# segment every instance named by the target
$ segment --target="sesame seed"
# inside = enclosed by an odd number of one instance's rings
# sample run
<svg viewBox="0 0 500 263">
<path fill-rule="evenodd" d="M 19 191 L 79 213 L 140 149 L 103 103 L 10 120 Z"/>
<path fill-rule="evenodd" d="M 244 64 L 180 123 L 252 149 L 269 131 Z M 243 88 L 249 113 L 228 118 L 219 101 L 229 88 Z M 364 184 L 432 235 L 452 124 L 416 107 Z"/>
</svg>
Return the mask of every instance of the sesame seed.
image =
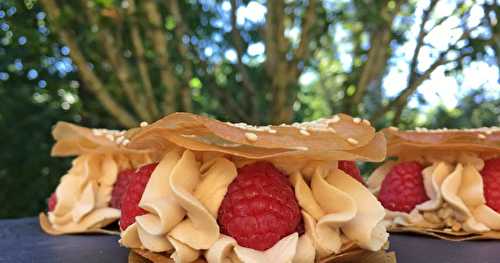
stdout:
<svg viewBox="0 0 500 263">
<path fill-rule="evenodd" d="M 369 120 L 365 119 L 363 119 L 363 123 L 370 126 L 371 124 Z"/>
<path fill-rule="evenodd" d="M 329 131 L 333 133 L 336 133 L 336 130 L 333 128 L 329 127 L 328 130 Z"/>
<path fill-rule="evenodd" d="M 296 149 L 302 151 L 307 151 L 308 149 L 308 147 L 302 146 L 298 146 L 293 149 Z"/>
<path fill-rule="evenodd" d="M 353 118 L 353 122 L 357 124 L 359 124 L 361 121 L 361 119 L 357 117 L 355 118 Z"/>
<path fill-rule="evenodd" d="M 310 134 L 307 130 L 303 129 L 300 129 L 299 131 L 302 135 L 309 136 Z"/>
<path fill-rule="evenodd" d="M 255 126 L 244 123 L 234 123 L 226 122 L 226 124 L 238 128 L 248 131 L 267 131 L 272 130 L 272 126 L 269 125 L 265 126 Z M 272 132 L 271 132 L 269 133 L 274 133 Z"/>
<path fill-rule="evenodd" d="M 124 139 L 122 143 L 122 145 L 126 145 L 130 143 L 130 140 L 128 139 Z"/>
<path fill-rule="evenodd" d="M 399 129 L 399 128 L 392 126 L 388 128 L 392 131 L 398 131 Z"/>
<path fill-rule="evenodd" d="M 276 134 L 277 132 L 277 130 L 271 129 L 267 130 L 268 132 L 268 133 L 272 134 Z"/>
<path fill-rule="evenodd" d="M 338 123 L 336 122 L 340 121 L 340 117 L 337 115 L 335 115 L 327 122 L 332 123 Z"/>
<path fill-rule="evenodd" d="M 97 136 L 102 136 L 103 134 L 103 130 L 101 129 L 92 129 L 92 133 Z"/>
<path fill-rule="evenodd" d="M 140 127 L 145 127 L 149 124 L 148 123 L 144 121 L 140 123 Z"/>
<path fill-rule="evenodd" d="M 418 132 L 423 132 L 423 131 L 431 133 L 455 132 L 462 132 L 473 133 L 473 135 L 477 134 L 478 133 L 483 133 L 489 135 L 494 134 L 492 133 L 500 132 L 500 127 L 487 127 L 468 129 L 447 129 L 449 128 L 434 129 L 420 128 L 418 127 L 414 130 Z"/>
<path fill-rule="evenodd" d="M 121 144 L 122 142 L 125 138 L 124 136 L 121 136 L 116 139 L 116 143 Z"/>
<path fill-rule="evenodd" d="M 476 136 L 480 139 L 486 139 L 486 136 L 483 134 L 479 134 Z"/>
<path fill-rule="evenodd" d="M 113 141 L 114 141 L 114 137 L 110 134 L 106 134 L 105 136 L 108 140 Z"/>
<path fill-rule="evenodd" d="M 357 145 L 359 143 L 356 139 L 352 138 L 347 138 L 347 140 L 350 144 Z"/>
<path fill-rule="evenodd" d="M 246 136 L 247 140 L 252 141 L 254 142 L 258 140 L 258 136 L 254 133 L 249 132 L 245 133 L 245 138 Z"/>
</svg>

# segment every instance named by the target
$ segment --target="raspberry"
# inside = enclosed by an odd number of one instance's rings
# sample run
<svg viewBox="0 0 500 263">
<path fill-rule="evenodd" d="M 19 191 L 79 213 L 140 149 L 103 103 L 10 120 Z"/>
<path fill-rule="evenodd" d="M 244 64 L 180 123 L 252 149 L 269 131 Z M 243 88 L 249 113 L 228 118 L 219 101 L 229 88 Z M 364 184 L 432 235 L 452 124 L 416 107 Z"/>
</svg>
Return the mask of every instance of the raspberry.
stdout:
<svg viewBox="0 0 500 263">
<path fill-rule="evenodd" d="M 500 214 L 500 157 L 495 159 L 491 159 L 486 161 L 483 169 L 481 172 L 483 183 L 484 193 L 487 205 L 494 210 Z"/>
<path fill-rule="evenodd" d="M 134 174 L 134 170 L 125 170 L 118 173 L 117 179 L 113 187 L 112 193 L 111 195 L 110 206 L 114 208 L 120 209 L 121 205 L 121 200 L 124 193 L 125 192 L 130 180 L 133 176 Z"/>
<path fill-rule="evenodd" d="M 360 171 L 356 165 L 354 161 L 344 161 L 342 160 L 338 162 L 338 168 L 348 174 L 355 179 L 361 183 L 365 185 L 364 180 L 360 173 Z"/>
<path fill-rule="evenodd" d="M 378 198 L 384 207 L 389 210 L 409 213 L 416 205 L 428 200 L 423 184 L 422 167 L 418 162 L 403 162 L 394 166 L 384 179 L 382 183 Z"/>
<path fill-rule="evenodd" d="M 275 168 L 272 164 L 265 162 L 257 162 L 238 169 L 238 175 L 230 185 L 220 207 L 218 215 L 218 221 L 221 228 L 221 232 L 236 239 L 239 245 L 250 248 L 263 251 L 271 247 L 282 238 L 292 233 L 300 230 L 301 215 L 299 207 L 292 188 L 287 177 Z"/>
<path fill-rule="evenodd" d="M 57 197 L 55 192 L 53 192 L 50 196 L 48 200 L 48 211 L 50 212 L 54 210 L 57 203 Z"/>
<path fill-rule="evenodd" d="M 125 192 L 123 194 L 121 202 L 121 215 L 119 224 L 121 229 L 124 230 L 130 225 L 134 223 L 136 215 L 137 216 L 143 215 L 147 212 L 138 206 L 143 193 L 152 173 L 156 167 L 158 163 L 153 163 L 141 167 L 137 169 L 131 177 L 128 185 Z"/>
</svg>

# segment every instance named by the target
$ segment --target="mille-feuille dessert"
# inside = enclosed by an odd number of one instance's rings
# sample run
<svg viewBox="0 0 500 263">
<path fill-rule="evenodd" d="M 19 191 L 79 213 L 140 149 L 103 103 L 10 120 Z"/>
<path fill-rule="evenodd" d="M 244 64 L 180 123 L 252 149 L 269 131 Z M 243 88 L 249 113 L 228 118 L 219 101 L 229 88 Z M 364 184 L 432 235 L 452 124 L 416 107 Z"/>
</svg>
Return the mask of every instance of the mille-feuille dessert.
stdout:
<svg viewBox="0 0 500 263">
<path fill-rule="evenodd" d="M 64 207 L 70 216 L 60 212 L 56 216 L 69 218 L 68 225 L 77 226 L 89 216 L 101 209 L 113 209 L 114 214 L 94 225 L 79 228 L 87 230 L 99 229 L 119 216 L 120 244 L 151 261 L 198 262 L 320 262 L 352 259 L 376 255 L 386 247 L 388 236 L 384 222 L 385 209 L 365 186 L 354 161 L 382 161 L 385 156 L 386 142 L 382 133 L 376 133 L 367 121 L 345 115 L 339 115 L 317 121 L 276 126 L 255 126 L 227 123 L 188 113 L 175 113 L 154 123 L 116 137 L 108 136 L 109 132 L 98 134 L 89 129 L 73 127 L 88 136 L 76 135 L 62 143 L 59 136 L 57 145 L 66 145 L 65 154 L 78 154 L 73 167 L 57 187 L 55 196 L 43 225 L 50 230 L 57 229 L 62 233 L 66 230 L 54 214 Z M 76 186 L 81 197 L 65 197 L 70 194 L 63 190 L 71 176 L 78 178 Z M 87 188 L 93 189 L 94 205 L 84 206 L 81 200 Z M 93 172 L 89 172 L 89 163 L 76 162 L 84 156 L 89 160 L 99 159 Z M 97 205 L 101 185 L 106 185 L 106 199 Z M 385 255 L 372 257 L 374 262 L 390 262 Z M 102 150 L 103 139 L 112 147 L 108 151 Z M 60 204 L 65 198 L 73 201 Z M 77 232 L 68 227 L 69 232 Z"/>
<path fill-rule="evenodd" d="M 388 128 L 384 130 L 388 143 L 388 157 L 393 159 L 376 169 L 368 180 L 368 186 L 386 209 L 387 214 L 385 219 L 390 231 L 403 231 L 427 234 L 450 240 L 485 239 L 500 239 L 500 128 L 486 128 L 463 130 L 428 130 L 423 128 L 413 131 L 399 131 L 394 128 Z"/>
<path fill-rule="evenodd" d="M 152 162 L 150 154 L 145 151 L 132 150 L 125 147 L 129 142 L 129 137 L 133 130 L 127 132 L 123 131 L 100 129 L 90 129 L 64 122 L 59 122 L 54 128 L 52 133 L 56 143 L 52 149 L 51 156 L 77 156 L 72 162 L 72 168 L 60 180 L 59 184 L 48 200 L 48 212 L 39 214 L 40 224 L 44 231 L 54 235 L 76 233 L 97 232 L 112 233 L 112 231 L 104 229 L 104 227 L 118 220 L 121 214 L 120 209 L 121 196 L 125 189 L 124 185 L 134 172 L 135 168 Z"/>
</svg>

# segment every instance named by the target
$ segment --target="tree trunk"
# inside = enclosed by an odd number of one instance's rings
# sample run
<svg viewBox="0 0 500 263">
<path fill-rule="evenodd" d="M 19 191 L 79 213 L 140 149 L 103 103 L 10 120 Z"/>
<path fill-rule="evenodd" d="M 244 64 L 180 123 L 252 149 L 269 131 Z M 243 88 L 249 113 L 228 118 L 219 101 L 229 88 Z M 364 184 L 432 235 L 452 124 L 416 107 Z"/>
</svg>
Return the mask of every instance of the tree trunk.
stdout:
<svg viewBox="0 0 500 263">
<path fill-rule="evenodd" d="M 88 88 L 96 97 L 108 112 L 122 125 L 129 128 L 136 126 L 138 122 L 128 111 L 120 106 L 120 105 L 108 92 L 101 81 L 94 72 L 88 63 L 75 40 L 75 37 L 70 34 L 65 28 L 59 25 L 59 23 L 61 12 L 59 8 L 54 0 L 41 0 L 41 3 L 48 15 L 50 21 L 61 39 L 71 50 L 70 55 L 71 58 L 77 67 L 85 88 Z"/>
</svg>

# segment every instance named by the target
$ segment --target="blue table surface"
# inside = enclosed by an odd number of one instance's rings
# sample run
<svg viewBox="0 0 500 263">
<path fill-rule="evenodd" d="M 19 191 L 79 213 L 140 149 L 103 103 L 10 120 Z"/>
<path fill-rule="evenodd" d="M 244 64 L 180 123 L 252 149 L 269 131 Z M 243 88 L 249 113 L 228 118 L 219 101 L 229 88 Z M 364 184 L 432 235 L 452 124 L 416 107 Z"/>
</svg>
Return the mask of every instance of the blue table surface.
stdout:
<svg viewBox="0 0 500 263">
<path fill-rule="evenodd" d="M 71 262 L 75 263 L 84 262 L 127 262 L 128 253 L 127 249 L 119 246 L 117 242 L 119 236 L 99 235 L 71 235 L 54 237 L 44 234 L 39 227 L 37 218 L 22 218 L 24 219 L 0 220 L 0 262 Z M 476 241 L 456 242 L 446 241 L 424 236 L 393 234 L 390 239 L 391 243 L 390 251 L 395 251 L 398 262 L 409 263 L 417 262 L 434 263 L 500 263 L 500 241 Z"/>
</svg>

